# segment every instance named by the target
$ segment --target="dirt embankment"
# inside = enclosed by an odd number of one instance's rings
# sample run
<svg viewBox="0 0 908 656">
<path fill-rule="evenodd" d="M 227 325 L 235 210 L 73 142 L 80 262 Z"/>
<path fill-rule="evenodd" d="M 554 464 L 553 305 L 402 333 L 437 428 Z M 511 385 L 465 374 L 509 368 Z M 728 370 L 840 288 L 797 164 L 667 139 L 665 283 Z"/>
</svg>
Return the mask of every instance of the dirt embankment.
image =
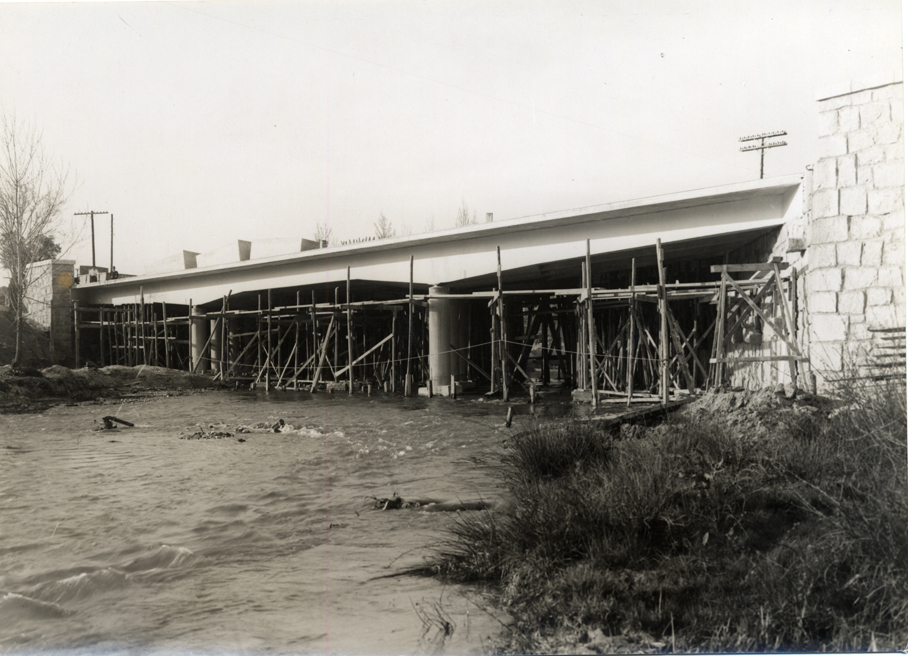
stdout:
<svg viewBox="0 0 908 656">
<path fill-rule="evenodd" d="M 679 411 L 679 415 L 691 418 L 711 419 L 725 425 L 734 434 L 740 437 L 755 437 L 790 425 L 794 421 L 814 417 L 818 418 L 825 417 L 842 403 L 830 399 L 799 390 L 795 396 L 789 396 L 780 389 L 766 388 L 757 391 L 741 390 L 706 394 Z"/>
<path fill-rule="evenodd" d="M 115 365 L 97 369 L 88 367 L 76 370 L 56 365 L 41 370 L 29 369 L 14 371 L 10 365 L 0 367 L 0 413 L 39 412 L 46 408 L 56 404 L 150 395 L 158 392 L 185 393 L 195 390 L 216 388 L 220 386 L 206 376 L 166 368 L 147 366 L 128 367 Z"/>
<path fill-rule="evenodd" d="M 36 368 L 48 366 L 52 363 L 52 356 L 50 340 L 48 332 L 27 318 L 23 323 L 22 328 L 21 366 Z M 11 362 L 15 354 L 16 346 L 15 315 L 9 308 L 0 306 L 0 362 L 5 363 Z"/>
</svg>

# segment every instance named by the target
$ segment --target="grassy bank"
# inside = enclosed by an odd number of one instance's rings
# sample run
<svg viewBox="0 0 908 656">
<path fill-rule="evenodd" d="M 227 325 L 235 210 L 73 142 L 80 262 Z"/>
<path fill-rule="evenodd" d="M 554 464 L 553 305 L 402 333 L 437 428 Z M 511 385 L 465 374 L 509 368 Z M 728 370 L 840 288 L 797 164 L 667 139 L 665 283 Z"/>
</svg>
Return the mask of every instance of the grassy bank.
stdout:
<svg viewBox="0 0 908 656">
<path fill-rule="evenodd" d="M 530 652 L 575 651 L 720 651 L 901 649 L 908 638 L 908 481 L 906 477 L 906 403 L 904 383 L 880 387 L 843 389 L 845 398 L 835 404 L 810 396 L 790 401 L 770 392 L 709 395 L 660 426 L 601 433 L 589 424 L 548 424 L 517 436 L 510 443 L 500 469 L 515 503 L 496 513 L 470 513 L 458 518 L 432 565 L 437 575 L 456 581 L 486 581 L 498 587 L 503 605 L 518 619 L 506 651 Z"/>
</svg>

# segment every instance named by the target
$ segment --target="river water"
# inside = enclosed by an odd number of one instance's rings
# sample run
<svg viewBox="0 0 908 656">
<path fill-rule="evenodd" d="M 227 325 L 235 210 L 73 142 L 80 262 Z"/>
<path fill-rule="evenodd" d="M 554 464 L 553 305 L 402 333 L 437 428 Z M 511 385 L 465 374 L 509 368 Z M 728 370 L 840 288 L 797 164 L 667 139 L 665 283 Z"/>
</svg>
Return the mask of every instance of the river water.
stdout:
<svg viewBox="0 0 908 656">
<path fill-rule="evenodd" d="M 38 415 L 0 415 L 0 651 L 32 652 L 62 649 L 71 653 L 472 653 L 480 653 L 508 620 L 479 588 L 444 585 L 427 577 L 387 575 L 422 563 L 453 517 L 451 513 L 372 510 L 372 497 L 499 498 L 502 491 L 489 467 L 503 440 L 533 418 L 519 415 L 512 429 L 504 428 L 505 407 L 499 402 L 251 391 L 146 399 L 123 404 L 58 406 Z M 285 420 L 284 432 L 235 433 L 237 427 Z M 133 428 L 97 431 L 102 415 L 114 415 L 136 424 Z M 221 439 L 185 439 L 201 428 L 232 433 Z"/>
</svg>

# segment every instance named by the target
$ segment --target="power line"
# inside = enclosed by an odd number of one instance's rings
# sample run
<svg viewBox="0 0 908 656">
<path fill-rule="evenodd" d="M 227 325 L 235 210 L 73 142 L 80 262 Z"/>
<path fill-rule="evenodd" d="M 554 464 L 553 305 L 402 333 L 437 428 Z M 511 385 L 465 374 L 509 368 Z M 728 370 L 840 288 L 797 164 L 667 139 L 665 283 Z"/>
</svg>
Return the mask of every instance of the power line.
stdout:
<svg viewBox="0 0 908 656">
<path fill-rule="evenodd" d="M 94 215 L 104 215 L 109 213 L 106 211 L 95 211 L 91 211 L 74 213 L 74 216 L 85 215 L 90 215 L 91 219 L 91 231 L 92 253 L 92 269 L 96 268 L 95 240 L 94 219 Z"/>
<path fill-rule="evenodd" d="M 757 135 L 753 135 L 739 138 L 739 142 L 753 141 L 759 139 L 762 144 L 742 147 L 740 149 L 741 152 L 760 150 L 760 179 L 764 178 L 764 154 L 766 149 L 777 147 L 786 146 L 787 142 L 783 141 L 777 142 L 766 143 L 766 139 L 778 136 L 783 136 L 787 135 L 787 131 L 775 131 L 777 132 L 764 133 Z"/>
</svg>

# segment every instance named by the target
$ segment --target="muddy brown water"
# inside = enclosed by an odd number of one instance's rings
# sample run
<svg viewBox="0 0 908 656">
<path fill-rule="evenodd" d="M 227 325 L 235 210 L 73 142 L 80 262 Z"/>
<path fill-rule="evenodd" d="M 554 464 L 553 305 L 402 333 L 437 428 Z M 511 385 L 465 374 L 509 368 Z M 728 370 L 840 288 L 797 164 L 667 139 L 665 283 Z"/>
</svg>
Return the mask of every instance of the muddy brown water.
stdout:
<svg viewBox="0 0 908 656">
<path fill-rule="evenodd" d="M 109 405 L 58 406 L 36 415 L 0 415 L 0 650 L 22 652 L 57 650 L 86 653 L 350 653 L 357 654 L 480 653 L 499 635 L 508 618 L 493 607 L 487 592 L 471 586 L 444 586 L 434 579 L 412 576 L 379 578 L 422 563 L 453 517 L 450 513 L 372 510 L 372 497 L 400 496 L 497 500 L 503 491 L 490 468 L 506 438 L 535 418 L 522 408 L 511 429 L 504 428 L 505 405 L 478 400 L 416 399 L 258 391 L 220 392 Z M 236 433 L 237 426 L 285 420 L 285 432 Z M 136 427 L 97 432 L 102 416 L 111 414 L 134 423 Z M 223 439 L 182 439 L 201 429 L 233 433 Z"/>
</svg>

